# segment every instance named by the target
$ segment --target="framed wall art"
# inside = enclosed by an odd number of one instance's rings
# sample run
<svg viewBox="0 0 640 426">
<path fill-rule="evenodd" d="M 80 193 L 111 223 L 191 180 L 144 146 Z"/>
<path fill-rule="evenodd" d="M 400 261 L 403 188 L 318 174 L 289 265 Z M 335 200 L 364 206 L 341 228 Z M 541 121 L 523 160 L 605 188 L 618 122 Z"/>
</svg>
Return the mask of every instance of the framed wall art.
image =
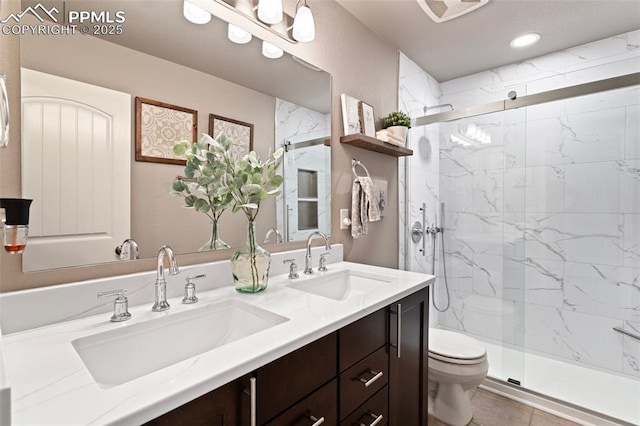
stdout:
<svg viewBox="0 0 640 426">
<path fill-rule="evenodd" d="M 136 118 L 135 157 L 136 161 L 150 162 L 182 165 L 186 165 L 186 161 L 177 157 L 173 154 L 173 145 L 180 140 L 187 140 L 194 142 L 197 138 L 197 110 L 190 109 L 140 97 L 136 97 Z"/>
<path fill-rule="evenodd" d="M 358 112 L 358 108 L 359 100 L 344 93 L 340 95 L 341 97 L 341 102 L 343 122 L 344 134 L 345 135 L 355 134 L 362 133 L 360 123 Z"/>
<path fill-rule="evenodd" d="M 362 132 L 364 134 L 371 137 L 375 137 L 376 136 L 374 115 L 374 111 L 373 107 L 369 105 L 364 102 L 360 101 L 358 105 L 359 119 Z"/>
<path fill-rule="evenodd" d="M 209 134 L 214 138 L 218 137 L 220 134 L 224 134 L 233 141 L 231 150 L 234 158 L 240 158 L 249 153 L 253 148 L 253 124 L 244 122 L 230 118 L 213 114 L 209 114 Z"/>
</svg>

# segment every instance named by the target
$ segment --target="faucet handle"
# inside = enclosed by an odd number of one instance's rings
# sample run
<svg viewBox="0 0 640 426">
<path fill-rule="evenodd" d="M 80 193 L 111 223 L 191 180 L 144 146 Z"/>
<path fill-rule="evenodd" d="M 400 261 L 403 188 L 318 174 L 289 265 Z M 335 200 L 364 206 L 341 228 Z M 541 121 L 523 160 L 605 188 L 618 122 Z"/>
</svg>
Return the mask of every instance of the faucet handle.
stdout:
<svg viewBox="0 0 640 426">
<path fill-rule="evenodd" d="M 114 303 L 114 312 L 110 320 L 113 322 L 120 322 L 125 321 L 131 318 L 131 315 L 128 311 L 128 300 L 125 295 L 127 291 L 126 289 L 117 289 L 119 290 L 114 290 L 102 292 L 97 292 L 98 299 L 107 296 L 116 296 Z"/>
<path fill-rule="evenodd" d="M 186 278 L 186 284 L 184 290 L 184 296 L 182 302 L 184 304 L 193 304 L 198 302 L 198 298 L 195 295 L 196 289 L 193 280 L 198 279 L 205 278 L 207 274 L 200 274 L 195 276 L 189 277 Z"/>
<path fill-rule="evenodd" d="M 331 253 L 329 252 L 323 252 L 325 253 L 321 253 L 320 256 L 319 262 L 318 271 L 323 272 L 327 271 L 328 269 L 326 265 L 327 259 L 326 261 L 326 257 L 331 255 Z"/>
<path fill-rule="evenodd" d="M 282 261 L 284 262 L 282 263 L 290 263 L 290 269 L 288 277 L 290 279 L 294 279 L 299 278 L 299 275 L 297 271 L 297 263 L 296 265 L 295 259 L 287 259 Z"/>
</svg>

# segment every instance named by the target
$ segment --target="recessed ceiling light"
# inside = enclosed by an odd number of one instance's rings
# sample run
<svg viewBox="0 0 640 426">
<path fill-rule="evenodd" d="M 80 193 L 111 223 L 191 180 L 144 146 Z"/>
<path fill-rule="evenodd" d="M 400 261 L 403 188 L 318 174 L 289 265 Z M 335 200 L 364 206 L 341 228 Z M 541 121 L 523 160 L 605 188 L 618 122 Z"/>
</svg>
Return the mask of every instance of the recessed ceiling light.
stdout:
<svg viewBox="0 0 640 426">
<path fill-rule="evenodd" d="M 541 36 L 536 33 L 529 33 L 515 38 L 510 42 L 510 46 L 516 48 L 525 47 L 531 45 L 535 43 L 539 40 Z"/>
</svg>

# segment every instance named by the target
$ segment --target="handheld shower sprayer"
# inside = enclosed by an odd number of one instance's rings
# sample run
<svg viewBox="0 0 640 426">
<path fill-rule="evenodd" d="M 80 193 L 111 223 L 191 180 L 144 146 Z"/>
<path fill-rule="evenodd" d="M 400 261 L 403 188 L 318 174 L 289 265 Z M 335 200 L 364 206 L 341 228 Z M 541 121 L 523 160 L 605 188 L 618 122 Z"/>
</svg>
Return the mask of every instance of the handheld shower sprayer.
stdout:
<svg viewBox="0 0 640 426">
<path fill-rule="evenodd" d="M 433 236 L 432 253 L 432 275 L 435 275 L 435 260 L 437 240 L 437 233 L 444 233 L 445 221 L 445 202 L 439 202 L 439 211 L 436 220 L 436 225 L 427 229 L 427 232 Z M 435 298 L 435 284 L 432 288 L 432 302 L 436 310 L 440 312 L 445 312 L 450 306 L 450 296 L 448 287 L 445 260 L 444 239 L 442 234 L 440 237 L 441 249 L 441 257 L 443 274 L 442 275 L 444 282 L 447 298 L 446 306 L 442 309 L 438 307 Z"/>
</svg>

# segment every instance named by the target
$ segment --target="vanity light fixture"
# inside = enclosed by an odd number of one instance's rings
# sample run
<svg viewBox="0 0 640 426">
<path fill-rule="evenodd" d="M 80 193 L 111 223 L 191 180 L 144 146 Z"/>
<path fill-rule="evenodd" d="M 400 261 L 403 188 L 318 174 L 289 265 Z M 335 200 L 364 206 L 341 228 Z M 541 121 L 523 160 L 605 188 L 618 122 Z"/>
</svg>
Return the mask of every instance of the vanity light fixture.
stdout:
<svg viewBox="0 0 640 426">
<path fill-rule="evenodd" d="M 283 19 L 283 9 L 282 0 L 259 0 L 257 12 L 258 19 L 263 22 L 267 24 L 275 24 L 280 23 Z"/>
<path fill-rule="evenodd" d="M 262 41 L 262 54 L 266 57 L 272 59 L 276 59 L 282 57 L 284 53 L 282 49 L 266 41 Z"/>
<path fill-rule="evenodd" d="M 514 48 L 519 48 L 529 46 L 539 41 L 541 37 L 539 33 L 528 33 L 515 38 L 510 42 L 510 46 Z"/>
<path fill-rule="evenodd" d="M 244 44 L 249 43 L 252 39 L 252 35 L 245 30 L 229 22 L 228 27 L 228 39 L 233 42 L 237 44 Z"/>
<path fill-rule="evenodd" d="M 297 9 L 294 20 L 292 34 L 294 39 L 300 42 L 312 42 L 315 38 L 315 25 L 313 15 L 310 8 L 308 6 L 306 0 L 302 0 L 298 0 L 296 7 Z M 300 1 L 302 1 L 302 6 L 300 6 Z"/>
<path fill-rule="evenodd" d="M 207 24 L 211 19 L 211 14 L 207 11 L 192 3 L 187 0 L 183 0 L 183 14 L 186 19 L 195 24 Z"/>
</svg>

